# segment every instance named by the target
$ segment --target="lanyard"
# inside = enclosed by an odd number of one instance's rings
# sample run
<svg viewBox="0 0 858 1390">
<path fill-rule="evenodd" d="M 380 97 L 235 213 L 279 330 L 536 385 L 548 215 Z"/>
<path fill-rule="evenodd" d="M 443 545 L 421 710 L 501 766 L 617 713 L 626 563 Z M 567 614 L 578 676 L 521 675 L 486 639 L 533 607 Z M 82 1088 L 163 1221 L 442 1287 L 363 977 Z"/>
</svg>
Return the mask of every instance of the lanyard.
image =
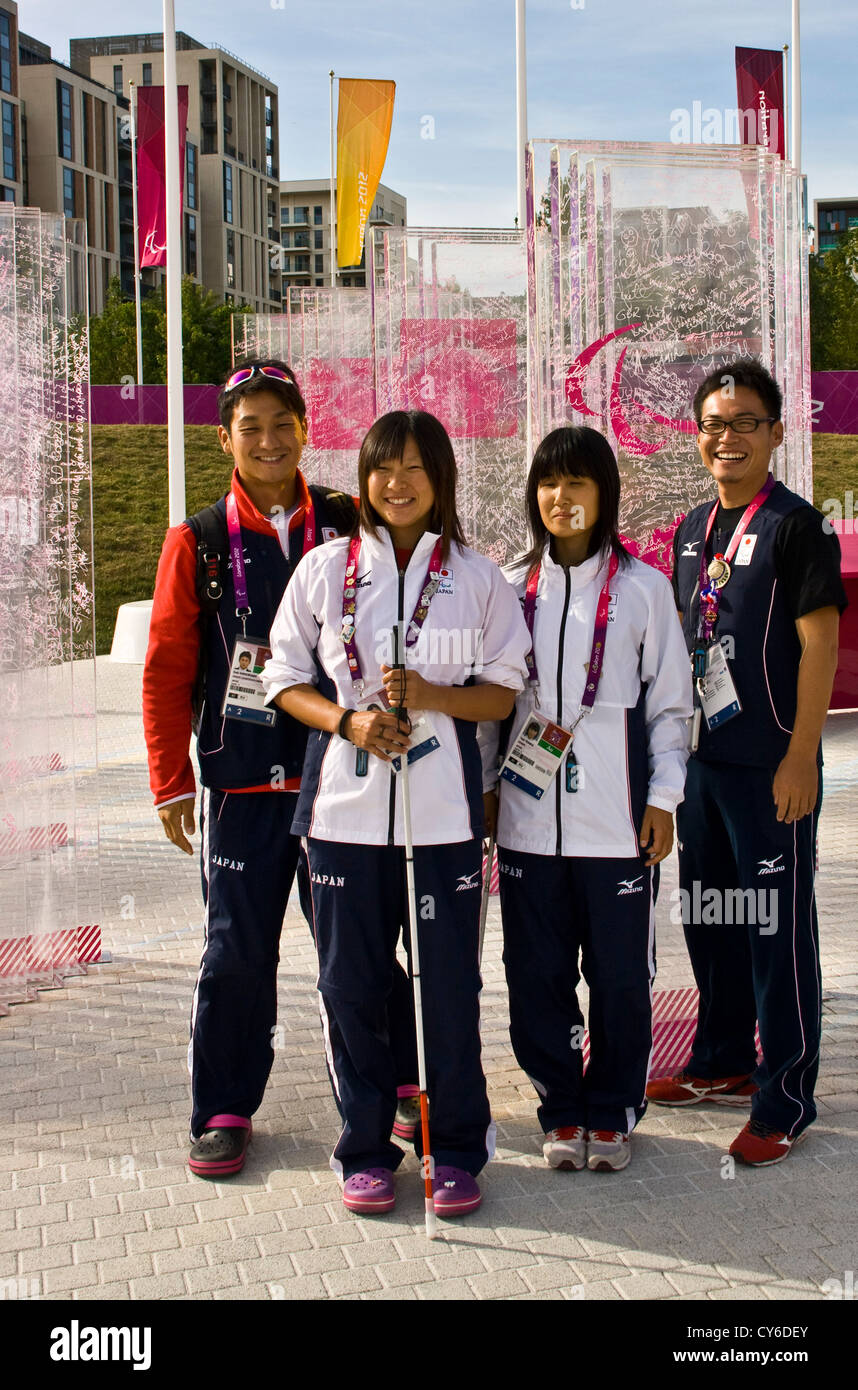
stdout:
<svg viewBox="0 0 858 1390">
<path fill-rule="evenodd" d="M 764 503 L 775 485 L 775 478 L 770 472 L 764 485 L 747 506 L 732 536 L 726 552 L 715 557 L 726 572 L 719 585 L 710 577 L 706 559 L 706 550 L 720 502 L 714 504 L 709 515 L 702 547 L 699 577 L 700 611 L 698 635 L 706 641 L 711 641 L 717 621 L 720 601 L 720 590 L 730 579 L 729 567 L 743 536 L 755 514 Z"/>
<path fill-rule="evenodd" d="M 611 583 L 618 569 L 618 557 L 612 553 L 607 577 L 600 593 L 597 605 L 592 646 L 581 707 L 576 724 L 592 707 L 595 701 L 603 664 L 606 636 Z M 533 635 L 537 589 L 541 566 L 538 565 L 528 580 L 524 604 L 524 618 L 533 642 Z M 538 682 L 538 673 L 532 646 L 526 658 L 529 679 L 535 689 Z"/>
<path fill-rule="evenodd" d="M 362 540 L 357 534 L 350 542 L 344 578 L 342 615 L 342 636 L 352 681 L 362 695 L 364 682 L 358 657 L 355 639 L 356 586 L 355 581 Z M 428 615 L 430 604 L 440 584 L 440 574 L 443 540 L 439 537 L 433 548 L 423 586 L 407 631 L 405 646 L 409 648 L 415 645 Z"/>
<path fill-rule="evenodd" d="M 246 621 L 252 611 L 249 605 L 240 524 L 236 499 L 231 490 L 226 496 L 226 516 L 236 604 L 236 616 L 242 620 L 243 632 L 246 636 Z M 302 557 L 315 545 L 316 527 L 314 505 L 311 499 L 305 509 Z"/>
</svg>

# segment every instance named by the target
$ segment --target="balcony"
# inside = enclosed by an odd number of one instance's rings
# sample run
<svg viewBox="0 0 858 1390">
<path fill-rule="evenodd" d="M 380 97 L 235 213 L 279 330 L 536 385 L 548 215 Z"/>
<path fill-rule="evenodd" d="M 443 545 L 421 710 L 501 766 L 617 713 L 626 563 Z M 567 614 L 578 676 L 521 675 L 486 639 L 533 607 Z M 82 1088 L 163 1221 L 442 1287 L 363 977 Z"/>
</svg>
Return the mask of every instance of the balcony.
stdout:
<svg viewBox="0 0 858 1390">
<path fill-rule="evenodd" d="M 224 134 L 231 134 L 233 129 L 233 123 L 232 118 L 229 114 L 224 114 L 223 121 Z"/>
<path fill-rule="evenodd" d="M 201 125 L 203 129 L 216 129 L 218 123 L 214 108 L 210 105 L 203 104 L 201 111 Z"/>
<path fill-rule="evenodd" d="M 267 156 L 271 156 L 273 154 L 274 144 L 272 137 L 267 137 L 265 143 L 265 151 Z"/>
<path fill-rule="evenodd" d="M 233 159 L 236 159 L 236 148 L 234 145 L 224 142 L 224 151 L 227 156 Z"/>
<path fill-rule="evenodd" d="M 217 94 L 217 85 L 215 81 L 211 79 L 202 79 L 200 83 L 200 95 L 204 98 L 216 98 Z"/>
<path fill-rule="evenodd" d="M 224 102 L 229 102 L 232 98 L 232 88 L 230 83 L 224 81 L 222 89 Z"/>
<path fill-rule="evenodd" d="M 273 126 L 273 110 L 269 107 L 265 107 L 265 126 Z"/>
<path fill-rule="evenodd" d="M 269 287 L 269 298 L 280 303 L 282 297 L 280 289 Z"/>
</svg>

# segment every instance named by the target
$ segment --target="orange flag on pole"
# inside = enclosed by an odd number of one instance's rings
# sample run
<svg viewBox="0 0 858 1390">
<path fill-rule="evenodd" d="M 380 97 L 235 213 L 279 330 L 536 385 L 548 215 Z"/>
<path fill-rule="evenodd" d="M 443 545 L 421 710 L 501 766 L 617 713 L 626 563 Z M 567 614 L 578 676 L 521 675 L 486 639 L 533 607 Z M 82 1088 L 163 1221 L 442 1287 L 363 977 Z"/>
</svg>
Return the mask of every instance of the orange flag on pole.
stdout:
<svg viewBox="0 0 858 1390">
<path fill-rule="evenodd" d="M 394 81 L 355 79 L 339 79 L 337 135 L 337 260 L 339 268 L 359 264 L 363 249 L 365 228 L 385 163 L 392 121 L 395 87 Z"/>
</svg>

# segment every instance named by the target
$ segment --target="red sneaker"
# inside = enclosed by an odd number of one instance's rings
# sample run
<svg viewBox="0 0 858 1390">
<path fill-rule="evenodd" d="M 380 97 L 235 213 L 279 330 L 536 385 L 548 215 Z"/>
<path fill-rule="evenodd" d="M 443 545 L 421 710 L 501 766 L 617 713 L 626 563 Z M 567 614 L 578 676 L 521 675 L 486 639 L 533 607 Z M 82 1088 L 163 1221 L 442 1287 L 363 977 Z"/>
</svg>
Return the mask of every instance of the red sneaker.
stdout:
<svg viewBox="0 0 858 1390">
<path fill-rule="evenodd" d="M 735 1105 L 747 1104 L 759 1088 L 750 1079 L 750 1074 L 716 1079 L 707 1079 L 696 1077 L 684 1070 L 673 1076 L 665 1077 L 649 1082 L 646 1088 L 647 1099 L 657 1104 L 668 1106 L 682 1106 L 705 1102 Z"/>
<path fill-rule="evenodd" d="M 619 1171 L 629 1165 L 631 1155 L 629 1135 L 624 1132 L 600 1131 L 590 1131 L 587 1149 L 587 1164 L 589 1169 L 596 1172 L 604 1172 Z"/>
<path fill-rule="evenodd" d="M 543 1154 L 546 1161 L 552 1168 L 568 1171 L 585 1169 L 587 1162 L 587 1131 L 583 1126 L 560 1127 L 546 1133 L 543 1148 Z"/>
<path fill-rule="evenodd" d="M 749 1166 L 767 1166 L 783 1161 L 795 1146 L 805 1139 L 807 1131 L 803 1131 L 793 1139 L 782 1132 L 775 1130 L 756 1120 L 751 1119 L 730 1146 L 729 1153 L 738 1161 Z"/>
</svg>

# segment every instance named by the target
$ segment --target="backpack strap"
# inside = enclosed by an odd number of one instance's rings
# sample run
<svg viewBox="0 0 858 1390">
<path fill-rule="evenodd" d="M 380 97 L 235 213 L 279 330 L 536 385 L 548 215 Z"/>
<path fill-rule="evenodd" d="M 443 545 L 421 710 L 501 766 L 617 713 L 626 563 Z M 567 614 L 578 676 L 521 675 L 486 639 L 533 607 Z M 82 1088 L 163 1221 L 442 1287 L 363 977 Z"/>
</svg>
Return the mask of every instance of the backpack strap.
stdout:
<svg viewBox="0 0 858 1390">
<path fill-rule="evenodd" d="M 224 558 L 228 550 L 228 537 L 225 518 L 216 505 L 210 505 L 186 520 L 196 537 L 197 545 L 196 589 L 203 615 L 210 616 L 216 612 L 223 593 L 223 574 Z"/>
<path fill-rule="evenodd" d="M 208 651 L 206 619 L 216 614 L 223 591 L 223 580 L 225 556 L 228 550 L 228 535 L 225 518 L 216 505 L 210 505 L 186 520 L 197 541 L 197 560 L 195 586 L 200 605 L 200 639 L 198 665 L 192 696 L 192 728 L 195 735 L 199 733 L 200 719 L 205 698 Z"/>
</svg>

